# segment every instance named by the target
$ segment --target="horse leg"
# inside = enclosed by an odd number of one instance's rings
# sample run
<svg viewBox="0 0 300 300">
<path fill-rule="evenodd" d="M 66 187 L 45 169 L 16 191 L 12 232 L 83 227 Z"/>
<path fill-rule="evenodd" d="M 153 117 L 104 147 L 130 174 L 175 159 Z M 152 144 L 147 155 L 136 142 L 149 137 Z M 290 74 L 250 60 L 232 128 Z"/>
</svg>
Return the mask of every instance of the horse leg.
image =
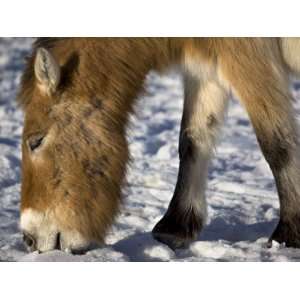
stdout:
<svg viewBox="0 0 300 300">
<path fill-rule="evenodd" d="M 265 44 L 261 44 L 253 42 L 253 48 L 250 54 L 245 56 L 248 60 L 238 60 L 236 56 L 226 55 L 226 64 L 221 67 L 224 77 L 229 81 L 239 98 L 246 108 L 255 130 L 258 142 L 274 176 L 279 197 L 280 203 L 280 217 L 278 225 L 271 237 L 268 244 L 272 246 L 272 240 L 283 243 L 288 247 L 300 247 L 300 153 L 297 124 L 295 118 L 295 114 L 292 104 L 292 98 L 289 92 L 288 72 L 284 66 L 279 48 L 271 44 L 266 39 Z M 225 61 L 225 59 L 220 58 L 220 61 Z"/>
<path fill-rule="evenodd" d="M 223 121 L 225 112 L 227 105 L 227 92 L 218 81 L 215 71 L 213 75 L 197 76 L 193 73 L 187 72 L 184 78 L 184 86 L 185 90 L 184 105 L 179 141 L 179 156 L 180 160 L 179 171 L 175 191 L 167 211 L 164 216 L 153 229 L 153 237 L 157 240 L 168 245 L 171 249 L 186 247 L 191 241 L 196 239 L 205 222 L 206 216 L 206 207 L 205 192 L 208 169 L 218 131 Z"/>
</svg>

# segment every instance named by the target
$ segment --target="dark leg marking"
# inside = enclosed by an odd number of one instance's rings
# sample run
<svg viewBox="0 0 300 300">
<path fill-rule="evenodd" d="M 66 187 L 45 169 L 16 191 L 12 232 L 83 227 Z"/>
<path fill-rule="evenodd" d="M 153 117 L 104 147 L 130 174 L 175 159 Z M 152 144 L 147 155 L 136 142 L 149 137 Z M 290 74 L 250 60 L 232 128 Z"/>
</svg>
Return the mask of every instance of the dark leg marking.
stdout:
<svg viewBox="0 0 300 300">
<path fill-rule="evenodd" d="M 274 176 L 279 197 L 280 203 L 280 220 L 275 230 L 271 236 L 268 243 L 269 248 L 272 244 L 272 240 L 279 242 L 280 244 L 284 243 L 288 247 L 300 247 L 300 191 L 299 187 L 300 179 L 300 173 L 299 171 L 300 165 L 298 149 L 297 135 L 296 131 L 290 130 L 290 132 L 282 132 L 282 129 L 293 128 L 288 120 L 285 128 L 276 130 L 272 137 L 267 137 L 262 133 L 258 133 L 258 140 L 265 157 L 270 166 Z"/>
<path fill-rule="evenodd" d="M 188 246 L 190 242 L 196 239 L 204 224 L 204 222 L 201 215 L 189 198 L 188 194 L 190 170 L 195 161 L 195 147 L 192 140 L 182 131 L 180 139 L 179 153 L 180 157 L 180 164 L 177 182 L 174 194 L 167 211 L 163 218 L 157 223 L 152 232 L 154 238 L 159 241 L 167 245 L 172 249 L 180 248 L 184 248 Z"/>
<path fill-rule="evenodd" d="M 291 158 L 290 150 L 294 148 L 297 143 L 296 140 L 282 134 L 278 128 L 277 133 L 275 133 L 273 137 L 258 136 L 257 138 L 264 155 L 267 161 L 274 172 L 280 172 L 283 168 L 287 166 Z"/>
<path fill-rule="evenodd" d="M 292 217 L 289 217 L 289 219 L 285 220 L 281 218 L 275 230 L 270 238 L 268 242 L 268 247 L 272 247 L 272 242 L 273 240 L 278 242 L 278 243 L 282 244 L 284 243 L 286 247 L 300 248 L 300 214 L 297 214 Z"/>
</svg>

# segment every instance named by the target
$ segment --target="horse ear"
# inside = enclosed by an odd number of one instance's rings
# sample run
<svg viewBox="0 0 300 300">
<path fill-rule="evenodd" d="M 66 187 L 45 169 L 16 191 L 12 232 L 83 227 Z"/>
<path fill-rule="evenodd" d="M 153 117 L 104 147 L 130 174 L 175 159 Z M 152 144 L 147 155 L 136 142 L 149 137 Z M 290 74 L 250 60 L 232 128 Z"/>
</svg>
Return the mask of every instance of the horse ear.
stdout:
<svg viewBox="0 0 300 300">
<path fill-rule="evenodd" d="M 36 53 L 34 67 L 35 76 L 38 81 L 38 85 L 41 90 L 47 94 L 51 94 L 55 92 L 58 86 L 60 81 L 61 73 L 60 67 L 55 59 L 51 53 L 47 50 L 43 48 L 38 48 Z"/>
</svg>

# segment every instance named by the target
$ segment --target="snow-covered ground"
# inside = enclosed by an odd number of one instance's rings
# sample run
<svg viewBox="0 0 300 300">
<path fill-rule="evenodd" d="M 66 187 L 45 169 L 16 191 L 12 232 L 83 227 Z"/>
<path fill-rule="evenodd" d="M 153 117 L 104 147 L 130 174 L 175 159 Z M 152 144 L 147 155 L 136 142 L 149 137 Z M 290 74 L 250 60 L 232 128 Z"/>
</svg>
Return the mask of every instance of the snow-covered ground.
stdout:
<svg viewBox="0 0 300 300">
<path fill-rule="evenodd" d="M 175 185 L 178 167 L 177 147 L 182 106 L 183 91 L 180 76 L 174 72 L 161 77 L 151 72 L 147 80 L 147 94 L 138 101 L 137 114 L 132 120 L 129 137 L 131 153 L 134 159 L 128 175 L 129 185 L 124 192 L 125 196 L 122 212 L 106 239 L 106 245 L 101 248 L 90 251 L 84 255 L 75 256 L 58 251 L 42 254 L 26 253 L 18 227 L 20 190 L 20 144 L 22 129 L 22 112 L 16 107 L 15 98 L 17 88 L 25 57 L 33 40 L 28 38 L 20 38 L 10 39 L 0 39 L 0 261 L 187 261 L 296 261 L 300 259 L 300 250 L 285 248 L 276 244 L 272 249 L 266 248 L 266 242 L 278 220 L 278 202 L 273 178 L 269 169 L 261 154 L 247 116 L 236 100 L 231 101 L 226 124 L 210 171 L 207 195 L 209 206 L 209 218 L 208 223 L 196 242 L 187 249 L 174 252 L 151 238 L 151 230 L 166 210 Z M 293 92 L 296 99 L 300 100 L 299 83 L 294 83 Z"/>
</svg>

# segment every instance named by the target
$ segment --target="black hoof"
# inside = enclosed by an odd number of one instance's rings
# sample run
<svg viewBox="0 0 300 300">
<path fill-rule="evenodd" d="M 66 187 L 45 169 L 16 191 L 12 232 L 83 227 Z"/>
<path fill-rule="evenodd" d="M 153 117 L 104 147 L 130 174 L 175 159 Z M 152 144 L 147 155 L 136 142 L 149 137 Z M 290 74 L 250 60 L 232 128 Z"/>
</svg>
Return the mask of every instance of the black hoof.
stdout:
<svg viewBox="0 0 300 300">
<path fill-rule="evenodd" d="M 300 218 L 294 218 L 293 221 L 285 222 L 281 220 L 279 222 L 275 230 L 270 238 L 268 242 L 268 247 L 272 247 L 272 241 L 276 241 L 280 244 L 285 244 L 286 247 L 299 248 L 300 248 Z"/>
<path fill-rule="evenodd" d="M 192 213 L 187 217 L 186 215 L 184 219 L 182 219 L 170 216 L 164 216 L 155 226 L 152 231 L 153 238 L 160 242 L 165 244 L 174 250 L 181 248 L 187 248 L 192 241 L 196 240 L 198 235 L 202 228 L 203 224 L 202 218 L 197 217 Z"/>
<path fill-rule="evenodd" d="M 177 249 L 183 249 L 188 247 L 189 245 L 194 239 L 184 238 L 174 235 L 169 233 L 159 232 L 156 227 L 155 227 L 152 232 L 153 238 L 159 242 L 165 244 L 174 251 Z"/>
</svg>

